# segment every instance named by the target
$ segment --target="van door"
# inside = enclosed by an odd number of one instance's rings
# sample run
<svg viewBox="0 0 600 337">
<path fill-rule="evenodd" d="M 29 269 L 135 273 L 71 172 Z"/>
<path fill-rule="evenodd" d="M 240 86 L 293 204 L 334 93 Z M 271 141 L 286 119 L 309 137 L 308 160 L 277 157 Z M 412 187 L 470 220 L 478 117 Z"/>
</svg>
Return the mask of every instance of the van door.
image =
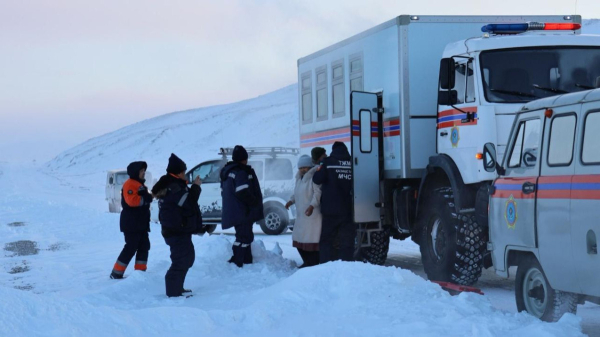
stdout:
<svg viewBox="0 0 600 337">
<path fill-rule="evenodd" d="M 218 224 L 221 220 L 222 200 L 220 184 L 220 173 L 226 162 L 223 160 L 215 160 L 202 163 L 188 172 L 187 179 L 190 184 L 198 175 L 202 181 L 202 192 L 199 199 L 199 205 L 203 215 L 203 222 L 206 224 Z"/>
<path fill-rule="evenodd" d="M 490 201 L 490 236 L 494 246 L 499 247 L 514 246 L 532 248 L 536 247 L 535 216 L 535 201 L 537 190 L 537 181 L 540 170 L 540 157 L 543 126 L 543 111 L 535 111 L 518 115 L 514 131 L 509 142 L 508 150 L 504 160 L 504 166 L 506 170 L 505 176 L 498 178 L 494 183 L 495 190 Z M 505 249 L 494 249 L 492 257 L 495 268 L 504 271 L 505 261 Z"/>
<path fill-rule="evenodd" d="M 578 128 L 576 140 L 575 157 L 580 159 L 575 160 L 575 175 L 572 180 L 571 195 L 571 234 L 575 273 L 582 293 L 594 296 L 600 296 L 600 257 L 598 253 L 598 241 L 600 237 L 600 169 L 600 132 L 600 110 L 597 102 L 583 104 L 578 120 Z"/>
<path fill-rule="evenodd" d="M 353 203 L 353 214 L 355 223 L 376 222 L 380 221 L 380 210 L 376 205 L 380 202 L 379 193 L 379 181 L 380 175 L 379 152 L 379 136 L 381 133 L 378 126 L 378 113 L 373 111 L 377 111 L 378 103 L 378 94 L 353 91 L 351 94 L 351 105 L 352 117 L 351 121 L 352 137 L 351 145 L 352 161 Z"/>
<path fill-rule="evenodd" d="M 574 144 L 578 111 L 581 105 L 571 105 L 553 109 L 553 117 L 546 120 L 544 136 L 544 147 L 542 155 L 541 175 L 538 182 L 537 209 L 537 228 L 540 263 L 552 287 L 559 290 L 574 292 L 579 292 L 572 252 L 571 229 L 571 183 L 574 173 Z"/>
</svg>

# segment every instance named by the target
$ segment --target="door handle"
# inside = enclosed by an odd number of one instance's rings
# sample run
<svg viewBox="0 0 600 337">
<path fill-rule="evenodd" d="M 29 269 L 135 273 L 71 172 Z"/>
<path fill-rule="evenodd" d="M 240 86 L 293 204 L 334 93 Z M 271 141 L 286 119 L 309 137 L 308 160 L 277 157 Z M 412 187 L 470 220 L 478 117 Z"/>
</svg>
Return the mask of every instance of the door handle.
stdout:
<svg viewBox="0 0 600 337">
<path fill-rule="evenodd" d="M 530 194 L 535 192 L 536 190 L 536 184 L 529 182 L 525 182 L 522 186 L 522 192 L 525 194 Z"/>
<path fill-rule="evenodd" d="M 440 134 L 440 136 L 444 137 L 448 135 L 448 132 L 444 131 L 443 130 Z"/>
<path fill-rule="evenodd" d="M 358 165 L 358 158 L 356 157 L 354 158 L 355 164 L 356 165 Z"/>
</svg>

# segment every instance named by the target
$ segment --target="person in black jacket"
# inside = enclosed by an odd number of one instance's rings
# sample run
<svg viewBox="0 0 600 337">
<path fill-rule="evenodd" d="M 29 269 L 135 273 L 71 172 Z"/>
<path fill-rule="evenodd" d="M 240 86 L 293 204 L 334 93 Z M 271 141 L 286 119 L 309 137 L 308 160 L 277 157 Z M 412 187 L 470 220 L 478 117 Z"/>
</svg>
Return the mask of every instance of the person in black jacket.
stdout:
<svg viewBox="0 0 600 337">
<path fill-rule="evenodd" d="M 353 261 L 354 246 L 356 235 L 356 227 L 352 220 L 352 180 L 351 157 L 345 144 L 341 142 L 334 142 L 330 156 L 323 160 L 313 177 L 313 182 L 321 186 L 321 212 L 323 216 L 321 237 L 319 245 L 320 255 L 320 263 L 325 263 L 334 260 L 334 250 L 333 246 L 335 239 L 339 240 L 339 250 L 340 258 L 344 261 Z"/>
<path fill-rule="evenodd" d="M 184 288 L 185 277 L 195 260 L 195 251 L 191 235 L 198 232 L 203 224 L 198 202 L 201 191 L 201 181 L 199 177 L 194 180 L 192 186 L 188 187 L 185 177 L 186 169 L 185 163 L 175 155 L 171 153 L 166 175 L 162 176 L 154 186 L 152 192 L 159 200 L 159 218 L 162 229 L 162 234 L 166 243 L 170 247 L 172 264 L 165 276 L 166 293 L 167 297 L 178 297 L 191 291 Z"/>
<path fill-rule="evenodd" d="M 127 168 L 127 172 L 130 177 L 124 184 L 121 193 L 121 199 L 122 211 L 120 215 L 120 230 L 124 233 L 125 245 L 116 262 L 110 275 L 111 279 L 122 279 L 125 271 L 129 263 L 135 254 L 136 258 L 134 269 L 137 270 L 146 271 L 147 267 L 148 254 L 150 249 L 150 244 L 148 233 L 150 230 L 150 205 L 153 199 L 145 185 L 145 174 L 147 167 L 146 162 L 140 161 L 130 163 Z"/>
<path fill-rule="evenodd" d="M 251 249 L 251 244 L 254 240 L 253 227 L 254 223 L 264 218 L 263 199 L 258 179 L 254 171 L 251 166 L 247 165 L 248 154 L 244 147 L 238 145 L 234 147 L 232 155 L 232 161 L 226 164 L 221 171 L 220 175 L 222 194 L 222 228 L 226 229 L 234 227 L 236 232 L 236 240 L 232 245 L 233 255 L 228 262 L 236 264 L 239 267 L 243 267 L 243 264 L 251 264 L 253 261 Z"/>
</svg>

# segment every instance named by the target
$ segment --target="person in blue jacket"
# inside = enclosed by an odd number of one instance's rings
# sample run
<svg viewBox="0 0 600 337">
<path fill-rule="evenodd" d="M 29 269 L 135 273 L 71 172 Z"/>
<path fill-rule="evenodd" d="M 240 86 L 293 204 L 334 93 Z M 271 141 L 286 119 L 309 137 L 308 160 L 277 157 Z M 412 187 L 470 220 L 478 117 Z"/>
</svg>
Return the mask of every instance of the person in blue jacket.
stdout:
<svg viewBox="0 0 600 337">
<path fill-rule="evenodd" d="M 323 159 L 313 177 L 313 182 L 321 187 L 321 212 L 323 216 L 321 236 L 319 244 L 320 256 L 320 263 L 325 263 L 334 260 L 334 241 L 339 240 L 339 256 L 344 261 L 353 261 L 354 247 L 356 235 L 356 227 L 352 219 L 352 180 L 351 157 L 345 144 L 341 142 L 335 142 L 332 147 L 332 151 L 329 157 Z"/>
<path fill-rule="evenodd" d="M 252 167 L 247 165 L 248 159 L 248 154 L 244 147 L 238 145 L 234 147 L 232 155 L 232 161 L 227 163 L 220 172 L 222 195 L 222 228 L 226 229 L 234 227 L 236 240 L 232 245 L 233 255 L 229 261 L 242 268 L 244 264 L 251 264 L 253 261 L 251 249 L 251 244 L 254 240 L 253 227 L 254 223 L 264 218 L 263 199 L 258 179 Z"/>
<path fill-rule="evenodd" d="M 161 232 L 167 245 L 170 247 L 172 264 L 165 276 L 166 296 L 171 297 L 178 297 L 191 292 L 191 290 L 184 289 L 185 278 L 189 269 L 193 266 L 195 259 L 195 251 L 191 235 L 200 232 L 202 224 L 202 216 L 199 208 L 198 201 L 201 191 L 201 181 L 199 177 L 194 180 L 192 186 L 188 187 L 186 179 L 186 164 L 175 155 L 171 153 L 166 175 L 162 176 L 152 189 L 152 193 L 158 198 L 159 218 L 162 228 Z"/>
</svg>

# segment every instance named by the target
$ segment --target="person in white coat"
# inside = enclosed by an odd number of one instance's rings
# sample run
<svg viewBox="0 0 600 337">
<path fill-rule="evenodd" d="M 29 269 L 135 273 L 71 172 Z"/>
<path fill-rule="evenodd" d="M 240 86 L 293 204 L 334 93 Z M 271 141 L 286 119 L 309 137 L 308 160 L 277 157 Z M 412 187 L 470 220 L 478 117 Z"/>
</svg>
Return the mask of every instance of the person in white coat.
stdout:
<svg viewBox="0 0 600 337">
<path fill-rule="evenodd" d="M 313 266 L 319 264 L 319 243 L 321 234 L 322 218 L 320 208 L 321 190 L 320 186 L 313 183 L 312 179 L 317 168 L 313 164 L 311 157 L 307 155 L 299 157 L 294 194 L 286 205 L 287 210 L 291 205 L 295 204 L 297 213 L 292 236 L 293 242 L 293 247 L 297 248 L 299 253 L 303 260 L 303 264 L 299 268 Z"/>
</svg>

